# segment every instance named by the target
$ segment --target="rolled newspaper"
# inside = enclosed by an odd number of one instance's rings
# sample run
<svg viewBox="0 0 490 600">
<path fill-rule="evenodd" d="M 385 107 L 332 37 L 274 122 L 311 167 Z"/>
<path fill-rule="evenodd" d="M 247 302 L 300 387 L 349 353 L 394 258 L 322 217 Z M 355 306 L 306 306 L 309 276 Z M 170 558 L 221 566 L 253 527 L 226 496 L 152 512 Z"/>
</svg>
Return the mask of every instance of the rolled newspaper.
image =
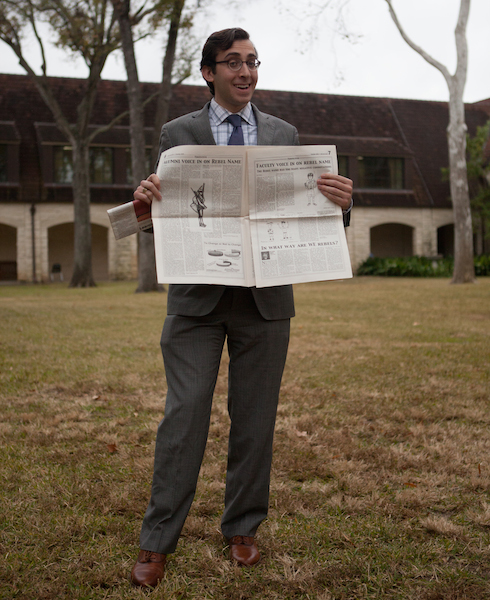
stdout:
<svg viewBox="0 0 490 600">
<path fill-rule="evenodd" d="M 136 233 L 140 231 L 144 231 L 152 228 L 151 211 L 151 206 L 140 200 L 134 200 L 111 209 L 107 211 L 110 220 L 114 235 L 117 240 Z"/>
</svg>

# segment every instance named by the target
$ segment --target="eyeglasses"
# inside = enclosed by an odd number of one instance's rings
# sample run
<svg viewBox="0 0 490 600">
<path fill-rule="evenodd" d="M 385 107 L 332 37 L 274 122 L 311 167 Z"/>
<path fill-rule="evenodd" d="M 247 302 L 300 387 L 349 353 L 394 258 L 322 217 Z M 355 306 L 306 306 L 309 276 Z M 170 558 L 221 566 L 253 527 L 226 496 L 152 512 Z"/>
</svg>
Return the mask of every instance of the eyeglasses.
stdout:
<svg viewBox="0 0 490 600">
<path fill-rule="evenodd" d="M 257 70 L 261 63 L 258 59 L 251 59 L 244 61 L 240 59 L 233 58 L 225 61 L 216 61 L 215 64 L 226 64 L 231 70 L 236 72 L 240 70 L 245 62 L 250 71 L 254 71 Z"/>
</svg>

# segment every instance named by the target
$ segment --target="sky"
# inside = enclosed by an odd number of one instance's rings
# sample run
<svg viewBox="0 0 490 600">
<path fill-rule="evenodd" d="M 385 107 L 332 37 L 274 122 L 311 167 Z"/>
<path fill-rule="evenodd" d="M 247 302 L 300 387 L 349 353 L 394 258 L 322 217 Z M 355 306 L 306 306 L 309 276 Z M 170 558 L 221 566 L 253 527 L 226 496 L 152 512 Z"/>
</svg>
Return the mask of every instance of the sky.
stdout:
<svg viewBox="0 0 490 600">
<path fill-rule="evenodd" d="M 390 16 L 385 0 L 339 0 L 344 6 L 344 28 L 348 35 L 342 35 L 333 10 L 327 10 L 317 17 L 308 17 L 307 0 L 249 0 L 248 4 L 226 2 L 222 0 L 208 0 L 208 7 L 197 20 L 195 34 L 200 47 L 211 32 L 227 27 L 241 26 L 249 32 L 262 62 L 259 73 L 259 88 L 264 89 L 362 96 L 388 97 L 446 101 L 449 97 L 447 85 L 441 73 L 429 64 L 403 41 Z M 405 31 L 419 45 L 453 73 L 456 65 L 454 30 L 457 20 L 460 0 L 394 0 L 394 5 Z M 472 0 L 467 31 L 469 53 L 468 74 L 464 97 L 465 102 L 474 102 L 490 97 L 490 0 Z M 137 51 L 140 81 L 160 81 L 163 35 L 157 32 L 152 38 L 139 43 Z M 69 58 L 66 54 L 51 48 L 48 54 L 48 75 L 73 77 L 85 77 L 88 72 L 83 62 Z M 0 43 L 0 72 L 25 74 L 11 49 Z M 110 57 L 103 72 L 103 78 L 125 80 L 124 64 L 120 53 Z M 28 59 L 34 67 L 41 63 L 32 40 L 26 47 Z M 203 84 L 196 62 L 193 76 L 186 83 Z"/>
</svg>

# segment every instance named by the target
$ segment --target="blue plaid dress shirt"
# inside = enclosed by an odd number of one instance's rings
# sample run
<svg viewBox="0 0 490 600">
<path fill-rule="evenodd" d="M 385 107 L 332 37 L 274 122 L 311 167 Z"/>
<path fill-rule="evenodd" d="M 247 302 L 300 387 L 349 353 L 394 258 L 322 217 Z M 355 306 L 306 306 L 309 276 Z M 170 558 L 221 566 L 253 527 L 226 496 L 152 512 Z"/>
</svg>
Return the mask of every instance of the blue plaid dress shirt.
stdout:
<svg viewBox="0 0 490 600">
<path fill-rule="evenodd" d="M 219 105 L 213 97 L 210 105 L 209 112 L 209 116 L 211 128 L 215 141 L 217 145 L 227 145 L 234 127 L 225 119 L 232 113 Z M 256 121 L 251 104 L 249 102 L 242 110 L 237 113 L 242 117 L 242 127 L 244 139 L 244 145 L 257 145 L 257 126 Z"/>
</svg>

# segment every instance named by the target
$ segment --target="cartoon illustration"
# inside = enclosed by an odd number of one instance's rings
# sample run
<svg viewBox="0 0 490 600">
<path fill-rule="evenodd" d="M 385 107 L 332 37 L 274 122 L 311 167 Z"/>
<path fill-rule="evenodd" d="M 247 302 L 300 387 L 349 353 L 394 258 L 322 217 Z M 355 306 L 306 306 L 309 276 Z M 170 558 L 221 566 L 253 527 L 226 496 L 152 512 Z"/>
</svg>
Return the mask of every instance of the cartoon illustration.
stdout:
<svg viewBox="0 0 490 600">
<path fill-rule="evenodd" d="M 273 221 L 267 221 L 267 231 L 269 235 L 269 241 L 273 241 L 274 240 L 274 236 Z"/>
<path fill-rule="evenodd" d="M 205 184 L 203 183 L 197 191 L 191 188 L 194 194 L 194 198 L 190 206 L 198 214 L 199 224 L 200 227 L 206 227 L 203 218 L 203 212 L 207 207 L 204 201 L 204 188 Z"/>
<path fill-rule="evenodd" d="M 236 259 L 240 257 L 241 251 L 233 248 L 231 249 L 222 251 L 217 249 L 208 250 L 207 254 L 215 259 L 212 263 L 208 263 L 208 267 L 216 266 L 221 267 L 236 267 L 236 262 L 228 259 Z"/>
<path fill-rule="evenodd" d="M 287 221 L 283 220 L 281 222 L 280 220 L 279 227 L 282 229 L 283 233 L 283 240 L 285 240 L 289 239 L 288 231 L 289 225 L 289 224 Z"/>
<path fill-rule="evenodd" d="M 307 180 L 304 184 L 306 188 L 307 192 L 308 203 L 307 204 L 308 206 L 312 204 L 316 205 L 315 197 L 315 193 L 317 186 L 316 182 L 314 179 L 314 174 L 310 172 L 307 176 Z"/>
</svg>

